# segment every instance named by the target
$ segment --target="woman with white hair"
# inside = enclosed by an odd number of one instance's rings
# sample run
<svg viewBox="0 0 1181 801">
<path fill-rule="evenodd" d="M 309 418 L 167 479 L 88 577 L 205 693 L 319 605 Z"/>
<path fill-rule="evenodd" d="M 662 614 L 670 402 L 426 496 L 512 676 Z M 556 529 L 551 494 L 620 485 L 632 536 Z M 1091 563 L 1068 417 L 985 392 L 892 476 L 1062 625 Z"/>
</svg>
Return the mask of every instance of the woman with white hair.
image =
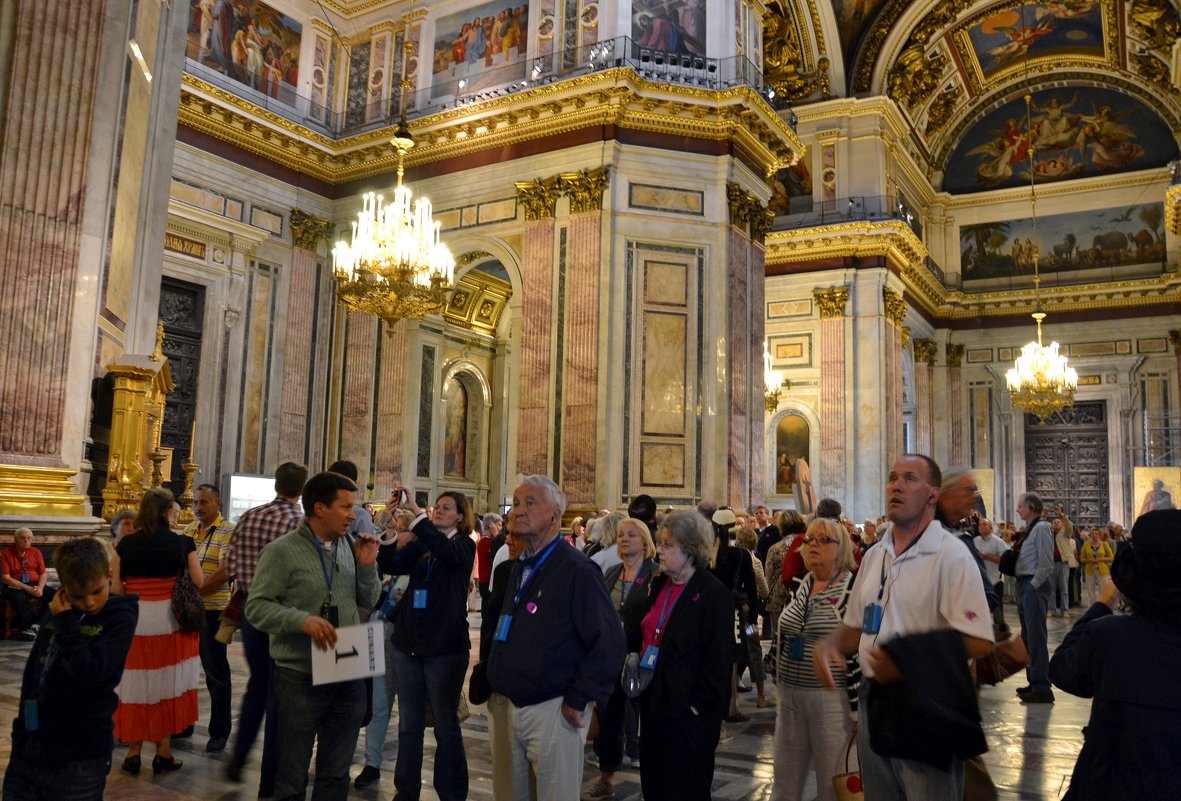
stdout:
<svg viewBox="0 0 1181 801">
<path fill-rule="evenodd" d="M 601 550 L 590 557 L 604 573 L 621 562 L 616 543 L 619 525 L 627 519 L 625 515 L 618 513 L 611 513 L 597 521 L 598 542 Z"/>
</svg>

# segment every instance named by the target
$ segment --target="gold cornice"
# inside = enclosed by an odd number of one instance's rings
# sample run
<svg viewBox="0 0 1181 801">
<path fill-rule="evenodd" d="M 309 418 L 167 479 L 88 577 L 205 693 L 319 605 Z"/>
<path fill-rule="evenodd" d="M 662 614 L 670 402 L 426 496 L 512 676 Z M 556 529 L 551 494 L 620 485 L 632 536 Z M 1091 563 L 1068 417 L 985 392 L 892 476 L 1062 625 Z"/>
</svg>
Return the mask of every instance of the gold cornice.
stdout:
<svg viewBox="0 0 1181 801">
<path fill-rule="evenodd" d="M 897 270 L 910 263 L 921 263 L 927 255 L 927 249 L 904 222 L 896 220 L 843 223 L 802 229 L 772 232 L 766 239 L 766 262 L 767 266 L 833 257 L 885 256 Z"/>
<path fill-rule="evenodd" d="M 714 141 L 729 141 L 767 175 L 796 161 L 803 150 L 802 143 L 783 119 L 751 88 L 744 86 L 718 91 L 648 82 L 627 68 L 614 68 L 455 108 L 414 120 L 410 125 L 419 145 L 406 156 L 408 168 L 581 129 L 610 125 L 635 130 Z M 388 142 L 392 131 L 384 127 L 338 141 L 252 104 L 231 93 L 184 74 L 179 119 L 187 126 L 329 183 L 340 183 L 393 172 L 397 157 Z"/>
</svg>

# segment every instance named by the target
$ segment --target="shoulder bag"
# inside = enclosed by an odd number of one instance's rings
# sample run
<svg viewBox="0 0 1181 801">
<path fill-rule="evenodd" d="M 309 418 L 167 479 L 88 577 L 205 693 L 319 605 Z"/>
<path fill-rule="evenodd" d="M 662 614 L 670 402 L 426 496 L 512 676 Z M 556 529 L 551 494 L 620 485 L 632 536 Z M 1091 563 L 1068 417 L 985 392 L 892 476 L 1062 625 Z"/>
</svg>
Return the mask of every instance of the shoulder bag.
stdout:
<svg viewBox="0 0 1181 801">
<path fill-rule="evenodd" d="M 199 632 L 203 627 L 205 620 L 205 614 L 204 603 L 195 585 L 188 574 L 187 564 L 182 564 L 174 583 L 171 602 L 172 612 L 178 623 L 181 631 L 188 632 Z"/>
</svg>

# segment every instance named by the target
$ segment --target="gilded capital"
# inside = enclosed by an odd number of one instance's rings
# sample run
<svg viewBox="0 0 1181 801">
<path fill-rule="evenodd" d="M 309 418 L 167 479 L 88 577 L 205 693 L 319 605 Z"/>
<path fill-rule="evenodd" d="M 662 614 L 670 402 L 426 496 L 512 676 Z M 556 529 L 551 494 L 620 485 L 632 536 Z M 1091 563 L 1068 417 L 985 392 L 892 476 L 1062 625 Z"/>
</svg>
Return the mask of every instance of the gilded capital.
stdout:
<svg viewBox="0 0 1181 801">
<path fill-rule="evenodd" d="M 327 220 L 321 219 L 305 213 L 298 209 L 292 209 L 290 215 L 290 222 L 293 240 L 295 247 L 314 252 L 316 252 L 320 238 L 329 239 L 332 232 L 332 224 Z"/>
<path fill-rule="evenodd" d="M 820 319 L 843 317 L 848 299 L 848 287 L 834 287 L 833 288 L 814 290 L 814 300 L 820 311 Z"/>
<path fill-rule="evenodd" d="M 883 288 L 883 299 L 885 315 L 894 325 L 901 326 L 906 314 L 906 304 L 899 293 L 889 288 Z"/>
<path fill-rule="evenodd" d="M 914 355 L 917 362 L 923 362 L 930 366 L 935 364 L 937 357 L 937 344 L 933 339 L 918 338 L 913 341 L 914 351 Z"/>
<path fill-rule="evenodd" d="M 756 197 L 744 191 L 739 183 L 727 183 L 727 200 L 730 224 L 746 231 L 752 241 L 764 241 L 771 228 L 775 215 L 764 207 Z"/>
<path fill-rule="evenodd" d="M 535 221 L 554 217 L 556 203 L 560 193 L 560 179 L 557 175 L 545 179 L 536 178 L 528 182 L 516 182 L 517 200 L 524 208 L 526 221 Z"/>
<path fill-rule="evenodd" d="M 908 346 L 911 340 L 911 328 L 904 326 L 901 329 L 901 335 L 902 347 L 905 348 Z"/>
<path fill-rule="evenodd" d="M 965 345 L 949 343 L 946 346 L 946 354 L 948 366 L 952 368 L 961 368 L 963 359 L 965 351 Z"/>
<path fill-rule="evenodd" d="M 740 184 L 731 182 L 726 185 L 729 216 L 730 224 L 741 228 L 746 226 L 748 222 L 748 212 L 747 195 Z"/>
<path fill-rule="evenodd" d="M 559 179 L 561 191 L 570 199 L 570 213 L 578 213 L 601 210 L 603 194 L 608 182 L 608 170 L 605 166 L 589 170 L 582 170 L 578 172 L 562 174 Z"/>
<path fill-rule="evenodd" d="M 1174 354 L 1181 358 L 1181 330 L 1170 330 L 1168 334 L 1174 350 Z"/>
</svg>

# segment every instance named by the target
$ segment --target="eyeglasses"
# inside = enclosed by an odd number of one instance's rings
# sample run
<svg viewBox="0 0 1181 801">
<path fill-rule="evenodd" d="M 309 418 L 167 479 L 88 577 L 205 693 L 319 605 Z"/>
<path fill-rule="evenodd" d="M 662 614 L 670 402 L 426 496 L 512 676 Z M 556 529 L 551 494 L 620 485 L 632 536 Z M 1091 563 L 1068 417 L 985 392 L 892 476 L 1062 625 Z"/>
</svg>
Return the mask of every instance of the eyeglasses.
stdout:
<svg viewBox="0 0 1181 801">
<path fill-rule="evenodd" d="M 658 549 L 669 549 L 677 547 L 677 543 L 671 540 L 665 541 L 657 541 L 654 546 Z"/>
<path fill-rule="evenodd" d="M 840 540 L 831 537 L 823 536 L 819 537 L 805 536 L 802 540 L 802 544 L 810 544 L 817 542 L 823 545 L 838 543 Z"/>
</svg>

